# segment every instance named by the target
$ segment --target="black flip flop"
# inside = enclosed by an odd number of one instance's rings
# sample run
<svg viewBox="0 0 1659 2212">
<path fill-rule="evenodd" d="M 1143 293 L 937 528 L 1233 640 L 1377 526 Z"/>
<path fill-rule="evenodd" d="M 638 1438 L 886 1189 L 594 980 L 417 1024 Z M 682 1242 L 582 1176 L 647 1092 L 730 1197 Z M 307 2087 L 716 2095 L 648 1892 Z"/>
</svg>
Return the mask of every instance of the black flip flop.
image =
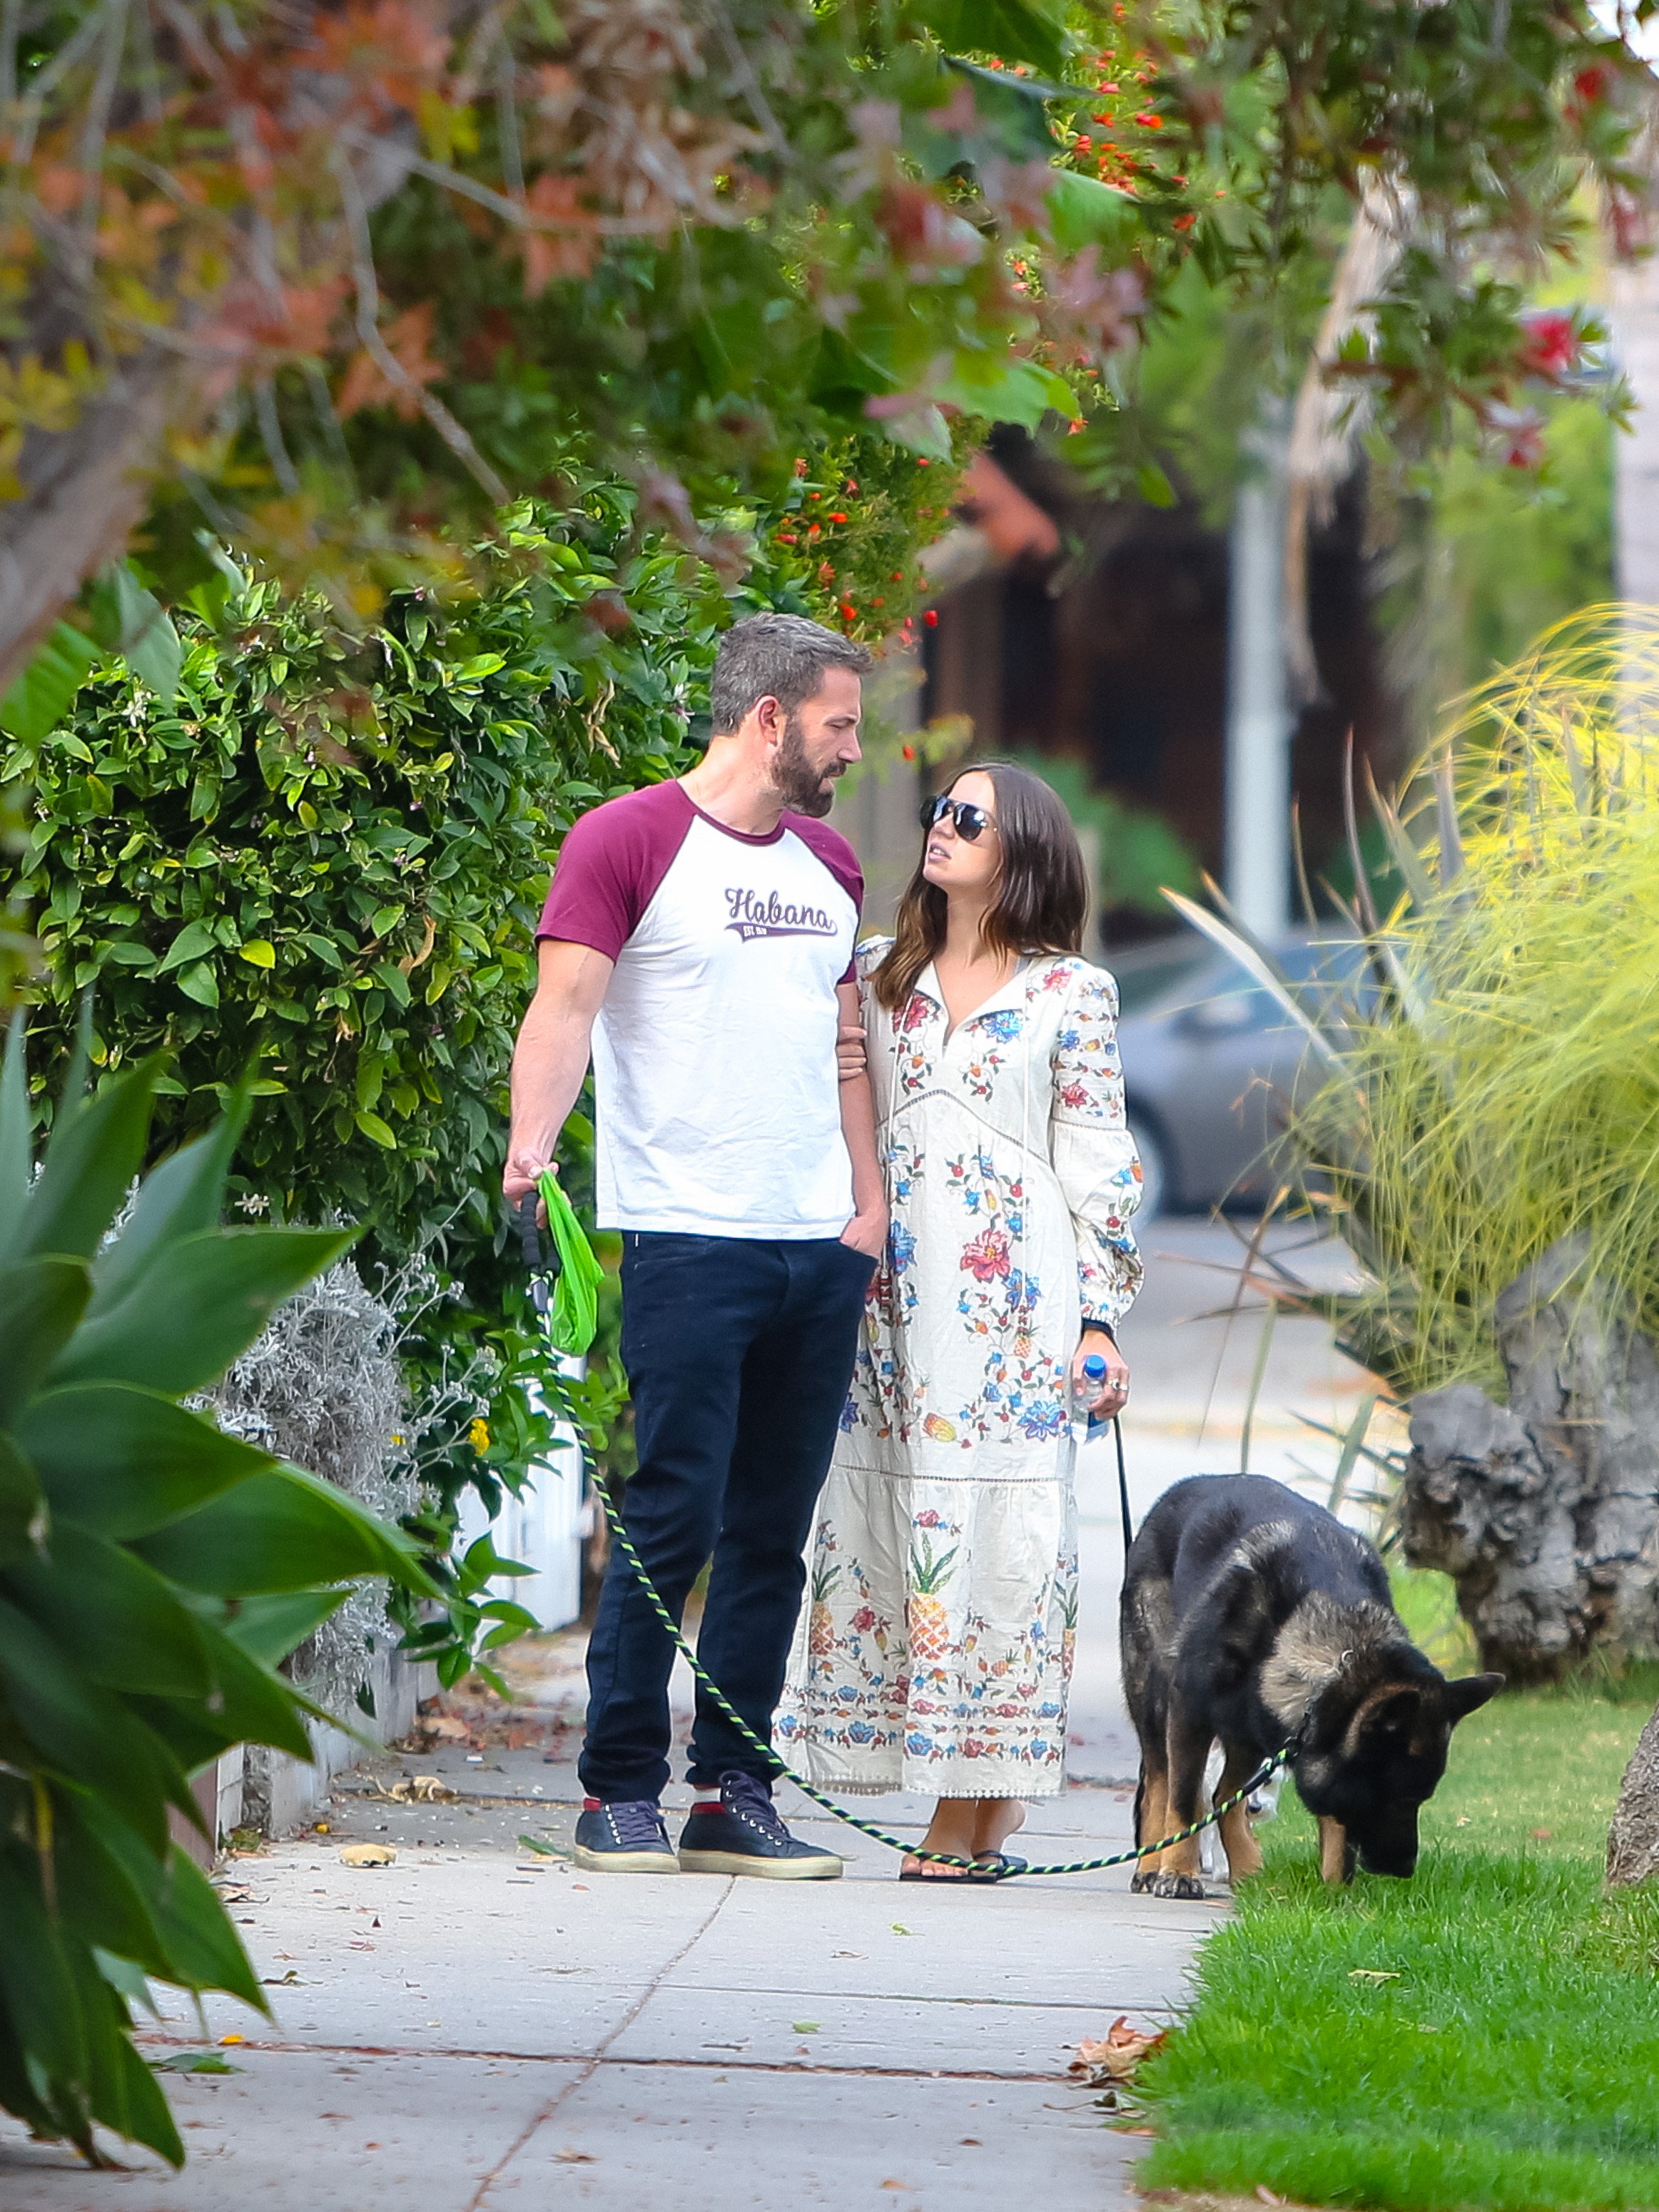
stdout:
<svg viewBox="0 0 1659 2212">
<path fill-rule="evenodd" d="M 980 1883 L 1000 1882 L 1026 1872 L 1030 1863 L 1022 1857 L 995 1851 L 977 1854 L 967 1879 Z"/>
</svg>

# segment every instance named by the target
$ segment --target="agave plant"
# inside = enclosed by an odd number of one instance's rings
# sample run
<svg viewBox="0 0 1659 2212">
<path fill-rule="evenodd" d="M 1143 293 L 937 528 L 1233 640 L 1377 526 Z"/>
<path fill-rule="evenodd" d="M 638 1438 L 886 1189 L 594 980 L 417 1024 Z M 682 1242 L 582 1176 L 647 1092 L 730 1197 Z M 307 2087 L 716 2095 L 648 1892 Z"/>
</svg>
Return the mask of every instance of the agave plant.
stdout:
<svg viewBox="0 0 1659 2212">
<path fill-rule="evenodd" d="M 351 1241 L 340 1231 L 220 1225 L 222 1188 L 242 1116 L 240 1107 L 149 1174 L 126 1204 L 144 1157 L 158 1059 L 84 1092 L 85 1058 L 72 1071 L 41 1164 L 33 1162 L 20 1017 L 0 1072 L 0 2102 L 42 2136 L 67 2138 L 96 2162 L 99 2124 L 182 2164 L 183 2148 L 155 2075 L 132 2043 L 133 2009 L 148 1980 L 227 1992 L 264 2010 L 260 1986 L 210 1882 L 169 1833 L 172 1815 L 203 1828 L 191 1778 L 235 1744 L 257 1741 L 307 1758 L 306 1704 L 276 1665 L 364 1577 L 422 1582 L 410 1544 L 325 1483 L 228 1436 L 180 1401 L 216 1378 L 283 1299 Z"/>
</svg>

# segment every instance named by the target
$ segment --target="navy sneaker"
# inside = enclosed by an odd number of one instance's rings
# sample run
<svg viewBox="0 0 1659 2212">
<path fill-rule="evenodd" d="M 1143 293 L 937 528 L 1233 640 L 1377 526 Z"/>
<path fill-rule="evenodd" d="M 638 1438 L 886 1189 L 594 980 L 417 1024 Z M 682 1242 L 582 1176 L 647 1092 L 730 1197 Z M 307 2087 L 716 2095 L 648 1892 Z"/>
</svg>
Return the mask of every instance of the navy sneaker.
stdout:
<svg viewBox="0 0 1659 2212">
<path fill-rule="evenodd" d="M 659 1806 L 654 1800 L 602 1802 L 588 1799 L 575 1828 L 574 1866 L 585 1871 L 659 1874 L 677 1874 L 681 1867 L 671 1844 Z"/>
<path fill-rule="evenodd" d="M 684 1871 L 786 1880 L 826 1880 L 841 1877 L 844 1863 L 839 1856 L 793 1838 L 775 1810 L 767 1784 L 747 1773 L 733 1771 L 720 1778 L 721 1809 L 717 1812 L 692 1811 L 679 1839 L 679 1864 Z"/>
</svg>

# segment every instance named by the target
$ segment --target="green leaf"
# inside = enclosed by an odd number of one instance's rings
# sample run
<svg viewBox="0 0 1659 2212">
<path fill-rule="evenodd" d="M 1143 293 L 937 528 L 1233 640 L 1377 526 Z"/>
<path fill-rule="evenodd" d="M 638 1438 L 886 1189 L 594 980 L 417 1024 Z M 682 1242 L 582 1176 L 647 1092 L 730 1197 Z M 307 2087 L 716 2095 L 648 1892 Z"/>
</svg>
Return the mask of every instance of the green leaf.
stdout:
<svg viewBox="0 0 1659 2212">
<path fill-rule="evenodd" d="M 159 1850 L 166 1837 L 166 1809 L 169 1802 L 183 1811 L 194 1807 L 183 1771 L 150 1731 L 133 1725 L 132 1717 L 113 1694 L 87 1682 L 64 1657 L 52 1639 L 16 1607 L 0 1599 L 0 1674 L 15 1719 L 46 1767 L 83 1784 L 112 1805 L 143 1839 Z"/>
<path fill-rule="evenodd" d="M 231 1095 L 224 1116 L 204 1135 L 180 1147 L 145 1177 L 118 1240 L 100 1254 L 94 1264 L 94 1298 L 91 1313 L 97 1314 L 126 1289 L 137 1271 L 161 1244 L 218 1225 L 229 1167 L 249 1109 L 248 1086 L 240 1085 Z"/>
<path fill-rule="evenodd" d="M 238 949 L 240 957 L 252 965 L 263 969 L 273 969 L 276 964 L 276 952 L 274 945 L 267 940 L 261 939 L 252 939 L 242 943 Z"/>
<path fill-rule="evenodd" d="M 198 1509 L 235 1484 L 276 1465 L 269 1455 L 221 1431 L 209 1416 L 180 1407 L 163 1395 L 128 1384 L 96 1383 L 54 1389 L 31 1401 L 14 1425 L 18 1440 L 30 1455 L 52 1510 L 115 1541 L 147 1534 Z"/>
<path fill-rule="evenodd" d="M 115 570 L 115 584 L 121 619 L 120 653 L 135 675 L 167 706 L 177 699 L 184 651 L 176 629 L 158 600 L 139 581 L 125 562 Z"/>
<path fill-rule="evenodd" d="M 245 1481 L 199 1510 L 138 1541 L 135 1548 L 151 1565 L 188 1589 L 222 1596 L 314 1589 L 319 1583 L 386 1576 L 434 1595 L 411 1542 L 368 1513 L 335 1487 L 295 1468 L 282 1467 Z"/>
<path fill-rule="evenodd" d="M 35 1471 L 9 1435 L 0 1430 L 0 1566 L 26 1558 L 44 1532 L 46 1522 L 45 1501 Z"/>
<path fill-rule="evenodd" d="M 0 701 L 0 728 L 23 743 L 38 743 L 50 735 L 70 708 L 81 685 L 100 659 L 99 647 L 84 632 L 66 623 L 58 622 L 40 644 L 28 665 Z"/>
<path fill-rule="evenodd" d="M 243 2073 L 246 2069 L 229 2063 L 216 2050 L 173 2052 L 164 2058 L 149 2060 L 149 2063 L 155 2071 L 179 2075 L 230 2075 Z"/>
<path fill-rule="evenodd" d="M 1148 462 L 1139 467 L 1135 473 L 1136 488 L 1142 500 L 1154 507 L 1168 509 L 1176 504 L 1176 495 L 1164 471 L 1156 464 Z"/>
<path fill-rule="evenodd" d="M 9 1425 L 64 1346 L 71 1340 L 88 1299 L 89 1287 L 85 1262 L 64 1257 L 50 1256 L 29 1261 L 0 1273 L 0 1424 Z"/>
<path fill-rule="evenodd" d="M 278 1664 L 338 1609 L 345 1594 L 337 1588 L 244 1596 L 234 1601 L 222 1624 L 225 1634 L 256 1661 L 270 1667 Z"/>
<path fill-rule="evenodd" d="M 9 1027 L 3 1060 L 0 1062 L 0 1265 L 10 1258 L 18 1239 L 32 1181 L 31 1130 L 25 1062 L 25 1015 L 21 1006 L 14 1013 Z"/>
<path fill-rule="evenodd" d="M 1064 380 L 1036 362 L 1002 353 L 962 350 L 957 354 L 950 376 L 937 390 L 937 398 L 975 416 L 1036 429 L 1050 410 L 1072 417 L 1078 412 L 1077 398 Z"/>
<path fill-rule="evenodd" d="M 204 1632 L 214 1678 L 213 1718 L 230 1740 L 270 1745 L 304 1762 L 312 1758 L 312 1746 L 301 1717 L 300 1702 L 293 1686 L 249 1654 L 231 1636 L 204 1626 Z M 343 1593 L 331 1592 L 330 1611 L 337 1609 Z"/>
<path fill-rule="evenodd" d="M 155 970 L 158 975 L 197 960 L 216 948 L 217 941 L 211 922 L 204 917 L 187 922 L 176 936 Z"/>
<path fill-rule="evenodd" d="M 178 988 L 188 998 L 211 1009 L 217 1009 L 220 1004 L 220 990 L 214 969 L 210 963 L 204 962 L 181 970 L 178 977 Z"/>
<path fill-rule="evenodd" d="M 364 1107 L 356 1110 L 354 1116 L 356 1126 L 377 1145 L 386 1150 L 396 1150 L 398 1140 L 391 1127 L 380 1115 Z"/>
<path fill-rule="evenodd" d="M 1039 0 L 930 0 L 917 11 L 947 52 L 985 53 L 1006 61 L 1025 61 L 1053 76 L 1063 70 L 1066 48 L 1063 24 L 1063 9 Z"/>
<path fill-rule="evenodd" d="M 176 1395 L 202 1388 L 217 1377 L 259 1333 L 274 1310 L 299 1286 L 349 1248 L 356 1232 L 279 1229 L 209 1231 L 162 1245 L 135 1272 L 125 1293 L 83 1324 L 52 1373 L 54 1385 L 99 1381 L 126 1382 Z"/>
<path fill-rule="evenodd" d="M 88 2067 L 85 2027 L 61 1933 L 40 1897 L 38 1878 L 20 1880 L 14 1875 L 0 1887 L 0 1915 L 3 1916 L 5 1939 L 0 1945 L 0 2010 L 11 2033 L 32 2056 L 41 2072 L 83 2082 Z"/>
<path fill-rule="evenodd" d="M 222 1990 L 268 2015 L 270 2005 L 234 1929 L 206 1876 L 176 1844 L 169 1855 L 167 1875 L 158 1905 L 157 1920 L 179 1979 L 186 1988 Z"/>
<path fill-rule="evenodd" d="M 1093 243 L 1102 247 L 1108 265 L 1125 257 L 1144 234 L 1142 217 L 1135 202 L 1119 189 L 1071 169 L 1057 169 L 1046 191 L 1053 242 L 1060 252 L 1070 255 Z"/>
<path fill-rule="evenodd" d="M 30 1194 L 19 1247 L 23 1252 L 70 1255 L 89 1259 L 123 1202 L 141 1164 L 153 1108 L 153 1085 L 166 1057 L 156 1054 L 127 1073 L 109 1079 L 93 1097 L 61 1110 L 46 1150 L 43 1170 Z"/>
<path fill-rule="evenodd" d="M 64 1520 L 53 1528 L 49 1559 L 36 1555 L 9 1567 L 9 1592 L 22 1611 L 51 1636 L 91 1682 L 132 1693 L 191 1699 L 206 1698 L 213 1684 L 199 1624 L 160 1577 L 125 1549 Z"/>
</svg>

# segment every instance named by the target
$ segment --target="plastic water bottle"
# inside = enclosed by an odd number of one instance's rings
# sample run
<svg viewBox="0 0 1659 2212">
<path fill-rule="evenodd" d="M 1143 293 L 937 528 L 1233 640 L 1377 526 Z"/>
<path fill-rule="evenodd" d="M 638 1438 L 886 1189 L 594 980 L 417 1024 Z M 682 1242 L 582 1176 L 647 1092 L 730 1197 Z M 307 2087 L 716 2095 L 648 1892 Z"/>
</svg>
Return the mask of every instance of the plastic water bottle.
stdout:
<svg viewBox="0 0 1659 2212">
<path fill-rule="evenodd" d="M 1084 1386 L 1077 1394 L 1079 1412 L 1088 1407 L 1097 1394 L 1107 1376 L 1107 1364 L 1103 1357 L 1092 1352 L 1085 1358 L 1083 1364 Z M 1106 1420 L 1090 1412 L 1087 1418 L 1085 1438 L 1091 1438 L 1107 1425 Z"/>
</svg>

